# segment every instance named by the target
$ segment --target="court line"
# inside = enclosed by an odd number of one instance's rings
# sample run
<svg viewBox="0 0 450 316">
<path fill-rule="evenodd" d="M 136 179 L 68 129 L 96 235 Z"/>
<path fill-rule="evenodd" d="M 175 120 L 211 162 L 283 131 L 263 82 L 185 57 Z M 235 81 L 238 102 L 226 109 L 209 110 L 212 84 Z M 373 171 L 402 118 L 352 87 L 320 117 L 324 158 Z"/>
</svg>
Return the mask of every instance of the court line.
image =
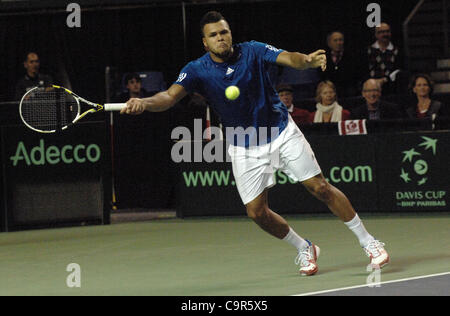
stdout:
<svg viewBox="0 0 450 316">
<path fill-rule="evenodd" d="M 323 294 L 333 292 L 343 291 L 348 290 L 366 287 L 369 287 L 368 283 L 363 285 L 361 285 L 348 287 L 333 289 L 314 292 L 292 295 L 290 296 L 307 296 L 312 295 Z M 415 277 L 407 278 L 396 280 L 387 281 L 378 283 L 380 286 L 383 285 L 393 283 L 409 281 L 433 277 L 446 275 L 450 274 L 450 272 L 446 272 L 442 273 L 427 275 Z"/>
</svg>

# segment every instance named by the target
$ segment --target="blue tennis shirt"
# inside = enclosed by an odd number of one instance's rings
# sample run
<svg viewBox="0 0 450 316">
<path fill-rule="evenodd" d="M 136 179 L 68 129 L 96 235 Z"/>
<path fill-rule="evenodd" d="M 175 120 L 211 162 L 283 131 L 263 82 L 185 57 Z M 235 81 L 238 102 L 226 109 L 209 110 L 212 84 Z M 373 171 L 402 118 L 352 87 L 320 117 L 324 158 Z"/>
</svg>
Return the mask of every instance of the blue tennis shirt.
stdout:
<svg viewBox="0 0 450 316">
<path fill-rule="evenodd" d="M 219 63 L 212 60 L 208 52 L 198 59 L 187 64 L 181 71 L 178 80 L 174 83 L 184 87 L 188 93 L 196 92 L 207 98 L 213 110 L 217 113 L 226 129 L 226 135 L 227 141 L 236 146 L 246 147 L 268 143 L 273 140 L 284 130 L 288 123 L 288 112 L 274 88 L 268 73 L 268 66 L 275 63 L 278 56 L 283 50 L 277 49 L 268 44 L 252 41 L 234 45 L 234 54 L 227 62 Z M 240 97 L 233 101 L 228 100 L 225 95 L 225 89 L 232 85 L 237 86 L 240 90 Z M 240 137 L 244 130 L 245 138 Z"/>
</svg>

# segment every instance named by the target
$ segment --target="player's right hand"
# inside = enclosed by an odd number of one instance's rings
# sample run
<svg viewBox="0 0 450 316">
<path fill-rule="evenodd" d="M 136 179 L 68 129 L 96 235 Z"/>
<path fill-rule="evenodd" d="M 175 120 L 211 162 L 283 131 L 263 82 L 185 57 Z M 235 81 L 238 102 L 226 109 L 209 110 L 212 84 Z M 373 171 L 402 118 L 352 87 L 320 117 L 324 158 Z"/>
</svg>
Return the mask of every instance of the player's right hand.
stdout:
<svg viewBox="0 0 450 316">
<path fill-rule="evenodd" d="M 131 98 L 126 104 L 128 105 L 120 111 L 120 115 L 121 114 L 138 115 L 143 113 L 145 109 L 144 107 L 143 100 L 138 98 Z"/>
</svg>

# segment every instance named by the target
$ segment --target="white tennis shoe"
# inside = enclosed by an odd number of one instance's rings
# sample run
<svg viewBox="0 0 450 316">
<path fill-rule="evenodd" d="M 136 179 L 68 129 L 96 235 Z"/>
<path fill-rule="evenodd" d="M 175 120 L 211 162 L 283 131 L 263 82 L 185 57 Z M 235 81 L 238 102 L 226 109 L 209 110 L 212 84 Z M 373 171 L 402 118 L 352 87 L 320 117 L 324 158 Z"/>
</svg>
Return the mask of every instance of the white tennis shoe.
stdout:
<svg viewBox="0 0 450 316">
<path fill-rule="evenodd" d="M 295 260 L 295 264 L 300 266 L 299 271 L 301 275 L 306 276 L 312 276 L 318 272 L 318 267 L 316 261 L 319 256 L 320 252 L 320 248 L 309 241 L 307 239 L 308 247 L 301 251 L 299 253 Z"/>
<path fill-rule="evenodd" d="M 387 252 L 384 248 L 385 244 L 379 241 L 374 239 L 367 246 L 363 248 L 366 253 L 366 254 L 371 260 L 371 264 L 373 268 L 381 268 L 385 266 L 389 263 L 390 258 Z"/>
</svg>

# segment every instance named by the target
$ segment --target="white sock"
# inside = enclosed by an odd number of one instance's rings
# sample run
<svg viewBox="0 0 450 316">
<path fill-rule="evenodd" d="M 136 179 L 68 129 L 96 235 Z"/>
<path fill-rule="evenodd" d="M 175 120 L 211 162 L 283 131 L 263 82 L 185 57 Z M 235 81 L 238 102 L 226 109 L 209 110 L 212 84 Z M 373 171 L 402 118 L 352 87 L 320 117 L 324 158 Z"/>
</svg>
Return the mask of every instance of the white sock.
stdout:
<svg viewBox="0 0 450 316">
<path fill-rule="evenodd" d="M 302 238 L 291 228 L 290 228 L 289 232 L 283 240 L 287 242 L 298 249 L 299 251 L 304 249 L 308 247 L 310 245 Z"/>
<path fill-rule="evenodd" d="M 361 246 L 362 247 L 366 247 L 373 239 L 374 241 L 374 237 L 369 234 L 363 224 L 358 215 L 356 213 L 356 216 L 350 221 L 345 223 L 346 226 L 355 234 L 358 239 Z"/>
</svg>

